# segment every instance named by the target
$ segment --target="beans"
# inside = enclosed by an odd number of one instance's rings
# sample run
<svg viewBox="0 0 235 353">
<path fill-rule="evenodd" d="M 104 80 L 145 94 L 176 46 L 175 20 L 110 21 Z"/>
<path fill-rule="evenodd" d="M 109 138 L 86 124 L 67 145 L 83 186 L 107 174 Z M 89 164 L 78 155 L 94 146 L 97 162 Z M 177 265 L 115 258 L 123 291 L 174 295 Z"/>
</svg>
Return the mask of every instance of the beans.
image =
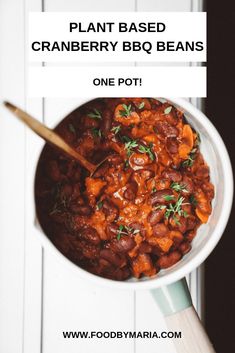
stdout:
<svg viewBox="0 0 235 353">
<path fill-rule="evenodd" d="M 187 176 L 185 175 L 184 174 L 183 179 L 181 183 L 185 188 L 187 190 L 187 194 L 192 194 L 194 190 L 194 184 L 192 180 Z"/>
<path fill-rule="evenodd" d="M 119 228 L 119 226 L 115 223 L 110 223 L 107 225 L 106 232 L 109 238 L 112 238 L 117 237 L 118 232 Z"/>
<path fill-rule="evenodd" d="M 80 197 L 81 193 L 81 187 L 80 183 L 75 183 L 73 186 L 73 192 L 71 198 L 74 199 L 78 199 Z"/>
<path fill-rule="evenodd" d="M 94 128 L 98 128 L 99 126 L 99 121 L 98 121 L 95 119 L 93 119 L 87 116 L 85 116 L 82 120 L 82 127 L 86 129 L 87 128 L 89 129 Z"/>
<path fill-rule="evenodd" d="M 142 242 L 139 247 L 139 252 L 142 253 L 151 253 L 152 251 L 152 246 L 146 242 Z"/>
<path fill-rule="evenodd" d="M 176 216 L 172 217 L 169 218 L 169 223 L 173 229 L 175 229 L 181 232 L 181 233 L 185 233 L 187 229 L 187 218 L 178 216 L 177 214 Z"/>
<path fill-rule="evenodd" d="M 110 244 L 110 248 L 115 252 L 121 252 L 119 253 L 127 252 L 134 248 L 136 245 L 134 239 L 129 236 L 122 236 L 119 240 L 117 239 L 113 239 Z"/>
<path fill-rule="evenodd" d="M 93 177 L 101 177 L 107 174 L 107 172 L 109 168 L 108 163 L 104 162 L 95 172 L 93 175 Z"/>
<path fill-rule="evenodd" d="M 206 182 L 202 184 L 202 188 L 203 190 L 211 201 L 214 197 L 214 187 L 210 182 Z"/>
<path fill-rule="evenodd" d="M 73 201 L 70 205 L 70 210 L 75 214 L 84 215 L 82 216 L 87 216 L 91 214 L 92 212 L 92 210 L 90 206 L 86 205 L 80 205 L 75 201 Z"/>
<path fill-rule="evenodd" d="M 153 266 L 151 258 L 148 254 L 139 254 L 132 262 L 133 275 L 138 278 L 139 278 L 142 273 L 150 271 L 152 268 L 153 270 Z"/>
<path fill-rule="evenodd" d="M 162 268 L 167 268 L 173 265 L 190 250 L 192 240 L 202 222 L 206 222 L 211 212 L 211 203 L 215 191 L 210 181 L 209 170 L 198 147 L 191 167 L 184 167 L 183 163 L 195 146 L 196 133 L 186 121 L 185 115 L 169 102 L 162 103 L 153 99 L 139 98 L 102 98 L 91 101 L 76 110 L 60 123 L 56 131 L 76 150 L 92 164 L 97 164 L 105 158 L 105 162 L 92 175 L 76 161 L 67 157 L 46 144 L 39 162 L 35 188 L 35 195 L 40 223 L 48 236 L 60 251 L 79 266 L 96 275 L 115 280 L 124 280 L 133 276 L 137 278 L 144 276 L 151 277 Z"/>
<path fill-rule="evenodd" d="M 178 121 L 177 115 L 175 110 L 173 106 L 172 109 L 170 113 L 169 114 L 165 114 L 165 119 L 169 124 L 174 126 L 177 125 Z"/>
<path fill-rule="evenodd" d="M 177 137 L 179 133 L 178 129 L 175 127 L 171 125 L 166 121 L 157 121 L 155 124 L 158 133 L 159 133 L 165 136 L 166 137 Z"/>
<path fill-rule="evenodd" d="M 170 231 L 169 237 L 173 240 L 174 246 L 174 247 L 178 247 L 181 242 L 183 241 L 184 237 L 182 233 L 179 231 L 174 230 Z"/>
<path fill-rule="evenodd" d="M 162 237 L 166 236 L 169 231 L 169 230 L 165 224 L 163 223 L 160 223 L 156 224 L 153 228 L 153 235 L 160 238 L 161 237 Z"/>
<path fill-rule="evenodd" d="M 121 156 L 117 154 L 115 155 L 110 155 L 108 158 L 108 162 L 116 166 L 117 165 L 122 164 L 123 162 L 123 160 Z"/>
<path fill-rule="evenodd" d="M 51 213 L 50 217 L 52 217 L 50 218 L 54 220 L 53 221 L 59 224 L 64 224 L 67 220 L 68 217 L 66 213 L 64 212 L 54 212 L 56 213 Z"/>
<path fill-rule="evenodd" d="M 100 243 L 100 239 L 98 234 L 96 230 L 95 229 L 91 227 L 87 227 L 81 231 L 81 237 L 83 238 L 87 241 L 92 244 L 97 245 Z"/>
<path fill-rule="evenodd" d="M 191 230 L 195 228 L 197 224 L 197 218 L 195 216 L 191 215 L 190 214 L 187 218 L 187 230 Z"/>
<path fill-rule="evenodd" d="M 112 222 L 117 218 L 119 213 L 118 209 L 113 203 L 111 200 L 105 199 L 103 202 L 102 206 L 102 210 L 104 213 L 108 222 Z"/>
<path fill-rule="evenodd" d="M 98 258 L 99 256 L 99 251 L 100 253 L 99 247 L 96 246 L 92 244 L 90 244 L 84 241 L 85 242 L 81 242 L 80 247 L 82 251 L 83 256 L 92 260 Z"/>
<path fill-rule="evenodd" d="M 58 164 L 56 160 L 53 160 L 48 162 L 46 169 L 48 175 L 53 181 L 57 182 L 61 180 L 62 180 L 62 176 L 60 172 L 60 170 Z"/>
<path fill-rule="evenodd" d="M 187 241 L 183 242 L 182 242 L 179 247 L 180 252 L 184 255 L 184 254 L 188 253 L 191 249 L 191 244 Z"/>
<path fill-rule="evenodd" d="M 139 230 L 141 235 L 144 237 L 146 235 L 146 231 L 144 226 L 142 226 L 144 225 L 138 222 L 132 222 L 130 225 L 130 227 L 134 229 L 135 230 Z"/>
<path fill-rule="evenodd" d="M 119 281 L 121 281 L 127 279 L 130 275 L 130 271 L 128 267 L 126 267 L 116 270 L 114 274 L 114 278 Z"/>
<path fill-rule="evenodd" d="M 165 210 L 158 209 L 156 210 L 151 211 L 149 215 L 148 216 L 148 221 L 152 226 L 160 222 L 164 216 Z"/>
<path fill-rule="evenodd" d="M 150 200 L 151 204 L 154 205 L 158 203 L 161 204 L 167 204 L 172 203 L 174 199 L 174 195 L 171 189 L 164 189 L 166 190 L 161 190 L 157 191 L 151 195 Z M 168 196 L 172 196 L 172 199 L 171 197 L 169 198 Z"/>
<path fill-rule="evenodd" d="M 138 187 L 137 183 L 133 181 L 134 182 L 128 183 L 126 187 L 127 187 L 123 195 L 125 199 L 130 200 L 130 201 L 135 199 L 138 188 Z"/>
<path fill-rule="evenodd" d="M 121 267 L 125 265 L 126 261 L 121 257 L 119 255 L 108 249 L 104 249 L 100 251 L 100 257 L 103 258 L 112 264 L 118 267 Z"/>
<path fill-rule="evenodd" d="M 109 110 L 105 110 L 102 116 L 101 130 L 105 133 L 104 134 L 110 131 L 112 122 L 112 112 Z"/>
<path fill-rule="evenodd" d="M 158 259 L 157 263 L 157 267 L 158 266 L 163 269 L 173 266 L 175 264 L 181 259 L 182 255 L 179 251 L 176 250 L 167 255 L 164 255 Z"/>
<path fill-rule="evenodd" d="M 189 231 L 186 233 L 186 237 L 189 242 L 191 242 L 194 238 L 196 235 L 196 229 Z"/>
<path fill-rule="evenodd" d="M 73 176 L 74 181 L 80 181 L 81 175 L 81 171 L 80 167 L 76 167 L 76 171 L 75 169 Z"/>
<path fill-rule="evenodd" d="M 142 179 L 147 180 L 154 177 L 154 172 L 153 170 L 143 169 L 139 169 L 141 170 L 137 170 L 135 173 L 139 175 Z"/>
<path fill-rule="evenodd" d="M 62 198 L 67 198 L 71 196 L 73 192 L 73 189 L 71 185 L 69 184 L 65 184 L 63 185 L 62 186 L 60 192 L 61 199 Z"/>
<path fill-rule="evenodd" d="M 196 170 L 195 174 L 198 178 L 203 179 L 207 178 L 209 175 L 209 167 L 205 165 L 201 165 L 203 166 L 199 166 Z"/>
<path fill-rule="evenodd" d="M 182 176 L 180 172 L 175 170 L 165 170 L 162 174 L 163 177 L 167 179 L 169 179 L 174 182 L 180 182 L 182 180 Z"/>
<path fill-rule="evenodd" d="M 129 161 L 130 165 L 134 165 L 133 164 L 137 166 L 144 166 L 150 163 L 150 160 L 147 154 L 137 153 L 133 153 L 129 159 Z"/>
</svg>

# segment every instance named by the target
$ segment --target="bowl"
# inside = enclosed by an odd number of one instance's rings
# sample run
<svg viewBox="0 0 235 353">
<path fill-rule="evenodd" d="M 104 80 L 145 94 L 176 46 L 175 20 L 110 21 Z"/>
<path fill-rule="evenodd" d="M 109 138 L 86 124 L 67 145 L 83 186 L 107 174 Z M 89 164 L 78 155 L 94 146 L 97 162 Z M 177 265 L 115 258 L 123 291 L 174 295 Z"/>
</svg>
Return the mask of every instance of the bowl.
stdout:
<svg viewBox="0 0 235 353">
<path fill-rule="evenodd" d="M 210 168 L 210 176 L 215 188 L 215 196 L 212 203 L 213 210 L 207 224 L 204 224 L 199 227 L 197 234 L 192 243 L 192 249 L 175 265 L 165 270 L 161 270 L 156 276 L 150 278 L 144 277 L 140 279 L 136 279 L 132 278 L 126 281 L 116 281 L 97 276 L 88 272 L 72 262 L 61 253 L 52 243 L 41 228 L 39 223 L 36 218 L 35 227 L 42 243 L 44 247 L 49 249 L 61 260 L 63 265 L 67 265 L 78 277 L 92 281 L 99 285 L 104 285 L 114 288 L 131 289 L 129 290 L 157 288 L 174 282 L 182 278 L 201 264 L 210 254 L 220 239 L 225 229 L 230 214 L 233 197 L 233 175 L 229 156 L 223 141 L 215 127 L 205 115 L 186 100 L 179 98 L 167 98 L 166 100 L 171 103 L 184 112 L 186 118 L 194 129 L 199 132 L 201 139 L 200 149 L 206 161 Z M 37 155 L 35 155 L 34 164 L 34 177 L 32 188 L 34 185 L 37 165 L 41 152 L 39 150 Z M 83 102 L 87 104 L 88 100 Z M 35 208 L 35 216 L 36 214 L 36 206 Z"/>
</svg>

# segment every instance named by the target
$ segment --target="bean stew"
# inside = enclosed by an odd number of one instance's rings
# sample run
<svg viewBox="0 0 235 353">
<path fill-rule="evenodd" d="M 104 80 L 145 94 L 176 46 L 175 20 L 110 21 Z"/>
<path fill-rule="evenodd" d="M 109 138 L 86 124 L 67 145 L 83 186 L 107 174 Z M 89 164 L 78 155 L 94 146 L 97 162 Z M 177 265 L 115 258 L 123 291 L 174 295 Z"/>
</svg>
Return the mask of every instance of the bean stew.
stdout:
<svg viewBox="0 0 235 353">
<path fill-rule="evenodd" d="M 214 196 L 214 188 L 210 180 L 209 169 L 200 151 L 200 136 L 188 123 L 183 113 L 167 101 L 143 98 L 99 98 L 91 101 L 78 108 L 63 120 L 54 130 L 91 162 L 96 164 L 107 156 L 107 160 L 91 177 L 88 172 L 75 161 L 67 157 L 50 145 L 46 144 L 41 154 L 36 173 L 35 191 L 37 215 L 43 230 L 55 246 L 69 259 L 82 268 L 96 275 L 115 280 L 125 280 L 131 277 L 154 276 L 162 269 L 166 269 L 179 261 L 191 248 L 191 243 L 200 225 L 207 222 L 212 210 L 211 202 Z"/>
</svg>

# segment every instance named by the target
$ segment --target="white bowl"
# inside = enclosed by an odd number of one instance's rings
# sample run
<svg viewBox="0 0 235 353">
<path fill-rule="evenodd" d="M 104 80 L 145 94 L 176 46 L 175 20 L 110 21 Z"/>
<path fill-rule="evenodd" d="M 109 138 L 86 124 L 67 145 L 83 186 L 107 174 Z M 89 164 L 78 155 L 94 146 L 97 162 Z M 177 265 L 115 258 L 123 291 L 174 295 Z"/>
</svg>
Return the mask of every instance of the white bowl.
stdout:
<svg viewBox="0 0 235 353">
<path fill-rule="evenodd" d="M 207 224 L 201 225 L 198 230 L 197 234 L 192 243 L 192 250 L 187 254 L 175 265 L 168 269 L 160 271 L 155 277 L 149 278 L 145 277 L 140 279 L 130 279 L 126 281 L 116 281 L 103 278 L 89 273 L 73 263 L 60 252 L 52 243 L 42 230 L 38 222 L 36 222 L 36 227 L 44 246 L 50 249 L 61 259 L 63 264 L 68 266 L 78 276 L 97 283 L 101 285 L 105 285 L 113 288 L 142 289 L 156 288 L 176 281 L 182 278 L 193 270 L 203 262 L 210 254 L 220 239 L 224 231 L 230 214 L 233 197 L 233 177 L 231 165 L 228 153 L 221 137 L 211 122 L 205 115 L 186 100 L 179 98 L 170 98 L 166 100 L 169 101 L 178 108 L 183 110 L 188 122 L 199 132 L 201 139 L 200 149 L 210 169 L 211 180 L 215 187 L 215 197 L 212 204 L 213 210 Z M 37 165 L 40 153 L 35 160 Z"/>
</svg>

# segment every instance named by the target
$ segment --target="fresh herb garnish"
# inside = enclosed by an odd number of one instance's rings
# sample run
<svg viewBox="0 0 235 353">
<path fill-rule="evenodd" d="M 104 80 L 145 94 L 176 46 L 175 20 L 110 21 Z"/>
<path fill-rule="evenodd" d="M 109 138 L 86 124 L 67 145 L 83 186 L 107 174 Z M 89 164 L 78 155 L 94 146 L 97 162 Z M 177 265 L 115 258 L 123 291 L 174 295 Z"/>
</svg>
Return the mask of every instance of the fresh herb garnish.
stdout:
<svg viewBox="0 0 235 353">
<path fill-rule="evenodd" d="M 96 109 L 94 107 L 93 112 L 88 113 L 88 117 L 95 119 L 102 119 L 101 113 Z"/>
<path fill-rule="evenodd" d="M 176 216 L 173 216 L 173 219 L 178 226 L 182 225 L 181 224 L 179 220 Z"/>
<path fill-rule="evenodd" d="M 131 227 L 127 226 L 125 226 L 121 224 L 120 226 L 119 224 L 119 227 L 117 231 L 117 240 L 120 240 L 122 236 L 131 234 L 134 235 L 140 232 L 140 230 L 139 229 L 135 229 Z"/>
<path fill-rule="evenodd" d="M 152 193 L 155 193 L 157 191 L 156 187 L 153 187 L 152 189 Z"/>
<path fill-rule="evenodd" d="M 125 147 L 124 147 L 127 152 L 127 156 L 130 157 L 130 156 L 133 152 L 133 148 L 138 147 L 138 144 L 136 140 L 132 140 L 128 138 L 130 140 L 126 142 L 125 143 Z"/>
<path fill-rule="evenodd" d="M 153 161 L 155 158 L 155 156 L 152 150 L 152 146 L 153 146 L 151 142 L 149 145 L 150 146 L 147 146 L 139 145 L 139 149 L 137 150 L 141 153 L 145 153 L 148 154 L 151 160 Z"/>
<path fill-rule="evenodd" d="M 138 109 L 143 109 L 145 105 L 145 102 L 141 102 L 138 107 Z"/>
<path fill-rule="evenodd" d="M 124 169 L 128 169 L 130 165 L 129 164 L 129 160 L 128 159 L 124 161 Z"/>
<path fill-rule="evenodd" d="M 184 184 L 180 184 L 176 182 L 173 182 L 170 187 L 177 192 L 181 192 L 182 191 L 186 193 L 188 192 L 188 191 L 185 185 Z"/>
<path fill-rule="evenodd" d="M 101 139 L 102 135 L 102 131 L 100 129 L 94 128 L 91 130 L 94 137 L 100 137 Z"/>
<path fill-rule="evenodd" d="M 191 195 L 189 199 L 190 202 L 193 206 L 197 206 L 198 203 L 194 195 Z"/>
<path fill-rule="evenodd" d="M 163 196 L 165 200 L 166 201 L 170 201 L 174 200 L 174 195 L 166 195 L 164 196 Z"/>
<path fill-rule="evenodd" d="M 131 112 L 131 104 L 127 106 L 126 104 L 122 104 L 123 109 L 121 110 L 119 110 L 119 112 L 120 116 L 125 117 L 126 117 L 130 116 Z"/>
<path fill-rule="evenodd" d="M 182 165 L 184 167 L 191 167 L 193 164 L 196 157 L 197 148 L 194 148 L 190 153 L 188 159 L 183 162 Z"/>
<path fill-rule="evenodd" d="M 166 209 L 166 206 L 164 205 L 159 205 L 154 208 L 155 210 L 160 209 L 161 210 Z"/>
<path fill-rule="evenodd" d="M 196 134 L 196 146 L 198 146 L 201 142 L 201 138 L 199 133 L 197 131 Z"/>
<path fill-rule="evenodd" d="M 130 233 L 134 235 L 140 232 L 140 230 L 139 229 L 135 229 L 131 227 L 127 226 L 125 226 L 125 229 Z"/>
<path fill-rule="evenodd" d="M 72 123 L 71 122 L 68 126 L 69 130 L 73 133 L 76 134 L 76 131 Z"/>
<path fill-rule="evenodd" d="M 96 205 L 96 210 L 100 210 L 103 206 L 103 202 L 101 201 L 99 201 Z"/>
<path fill-rule="evenodd" d="M 170 113 L 172 109 L 172 106 L 168 106 L 170 107 L 165 108 L 164 113 L 166 115 Z"/>
<path fill-rule="evenodd" d="M 58 198 L 49 214 L 52 215 L 58 213 L 60 213 L 67 209 L 68 204 L 70 200 L 70 199 L 65 198 L 67 197 L 63 197 L 60 199 Z"/>
<path fill-rule="evenodd" d="M 165 217 L 167 220 L 171 214 L 174 216 L 177 214 L 180 216 L 184 216 L 185 218 L 185 212 L 182 208 L 183 202 L 185 200 L 184 197 L 180 197 L 174 205 L 170 203 L 168 208 L 166 208 Z"/>
<path fill-rule="evenodd" d="M 120 132 L 121 128 L 121 127 L 119 124 L 118 126 L 115 126 L 111 129 L 112 133 L 113 131 L 115 135 Z"/>
<path fill-rule="evenodd" d="M 123 226 L 122 224 L 120 225 L 119 226 L 117 233 L 117 240 L 120 240 L 123 235 L 124 224 Z"/>
</svg>

